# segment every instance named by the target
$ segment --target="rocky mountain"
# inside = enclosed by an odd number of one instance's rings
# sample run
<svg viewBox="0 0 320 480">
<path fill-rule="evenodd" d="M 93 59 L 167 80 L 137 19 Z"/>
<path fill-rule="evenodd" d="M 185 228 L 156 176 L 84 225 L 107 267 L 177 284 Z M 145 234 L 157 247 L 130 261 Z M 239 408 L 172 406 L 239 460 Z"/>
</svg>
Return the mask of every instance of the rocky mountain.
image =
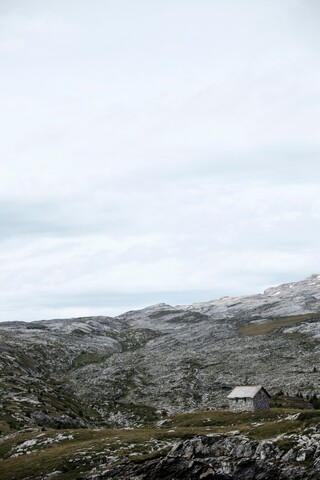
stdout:
<svg viewBox="0 0 320 480">
<path fill-rule="evenodd" d="M 156 305 L 137 311 L 131 311 L 114 318 L 106 317 L 90 317 L 30 322 L 0 322 L 0 430 L 37 424 L 46 426 L 75 427 L 101 425 L 131 426 L 178 412 L 226 406 L 227 393 L 236 383 L 261 383 L 272 393 L 282 390 L 290 395 L 298 393 L 311 396 L 319 393 L 320 350 L 320 275 L 315 274 L 304 280 L 268 289 L 261 294 L 239 297 L 225 297 L 212 301 L 185 306 Z"/>
</svg>

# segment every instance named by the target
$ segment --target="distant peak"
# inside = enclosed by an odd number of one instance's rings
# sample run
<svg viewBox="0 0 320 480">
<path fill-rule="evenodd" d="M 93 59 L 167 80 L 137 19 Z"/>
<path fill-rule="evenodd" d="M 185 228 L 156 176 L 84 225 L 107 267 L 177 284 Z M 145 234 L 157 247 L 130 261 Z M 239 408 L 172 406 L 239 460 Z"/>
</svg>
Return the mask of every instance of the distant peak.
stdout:
<svg viewBox="0 0 320 480">
<path fill-rule="evenodd" d="M 306 278 L 306 280 L 311 279 L 316 279 L 320 280 L 320 275 L 317 273 L 313 273 L 311 276 Z"/>
</svg>

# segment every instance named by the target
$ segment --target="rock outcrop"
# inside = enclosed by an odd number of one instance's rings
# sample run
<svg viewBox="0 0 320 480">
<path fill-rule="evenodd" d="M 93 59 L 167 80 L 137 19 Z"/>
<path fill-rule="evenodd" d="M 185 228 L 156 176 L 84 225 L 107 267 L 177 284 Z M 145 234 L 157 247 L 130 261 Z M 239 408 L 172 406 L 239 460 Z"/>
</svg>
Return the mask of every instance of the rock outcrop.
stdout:
<svg viewBox="0 0 320 480">
<path fill-rule="evenodd" d="M 128 462 L 100 474 L 91 476 L 91 480 L 115 479 L 120 480 L 255 480 L 320 480 L 320 454 L 319 433 L 313 432 L 312 434 L 295 439 L 297 443 L 294 447 L 284 447 L 285 441 L 251 441 L 244 437 L 203 436 L 177 443 L 166 456 L 160 459 L 146 460 L 139 463 Z M 286 445 L 290 445 L 290 439 Z"/>
</svg>

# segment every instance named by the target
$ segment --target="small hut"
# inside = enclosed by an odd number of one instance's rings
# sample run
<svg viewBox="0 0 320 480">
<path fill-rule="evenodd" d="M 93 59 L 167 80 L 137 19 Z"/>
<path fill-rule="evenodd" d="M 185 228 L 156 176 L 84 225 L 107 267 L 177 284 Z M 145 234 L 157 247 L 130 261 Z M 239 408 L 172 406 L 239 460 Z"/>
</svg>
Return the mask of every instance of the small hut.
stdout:
<svg viewBox="0 0 320 480">
<path fill-rule="evenodd" d="M 228 396 L 230 404 L 230 410 L 235 412 L 248 411 L 266 410 L 270 408 L 270 400 L 271 396 L 269 394 L 262 385 L 248 385 L 246 386 L 236 386 Z"/>
</svg>

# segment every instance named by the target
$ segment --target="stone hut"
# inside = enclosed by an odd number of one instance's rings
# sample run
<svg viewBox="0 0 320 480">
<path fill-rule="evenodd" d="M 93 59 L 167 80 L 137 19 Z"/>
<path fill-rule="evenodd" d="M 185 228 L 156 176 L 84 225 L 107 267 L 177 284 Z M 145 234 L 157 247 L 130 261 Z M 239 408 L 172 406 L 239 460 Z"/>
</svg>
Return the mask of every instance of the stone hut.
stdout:
<svg viewBox="0 0 320 480">
<path fill-rule="evenodd" d="M 270 408 L 270 400 L 271 396 L 269 394 L 262 385 L 248 385 L 246 386 L 236 386 L 228 396 L 230 404 L 230 410 L 235 412 L 248 411 L 266 410 Z"/>
</svg>

